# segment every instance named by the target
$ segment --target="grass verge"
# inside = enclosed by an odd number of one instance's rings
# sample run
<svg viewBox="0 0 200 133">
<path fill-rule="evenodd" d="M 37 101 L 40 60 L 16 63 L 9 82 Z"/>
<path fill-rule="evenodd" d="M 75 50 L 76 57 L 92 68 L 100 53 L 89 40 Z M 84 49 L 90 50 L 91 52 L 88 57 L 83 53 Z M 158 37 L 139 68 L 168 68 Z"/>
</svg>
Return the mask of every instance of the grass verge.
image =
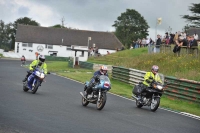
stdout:
<svg viewBox="0 0 200 133">
<path fill-rule="evenodd" d="M 83 83 L 86 81 L 89 81 L 92 76 L 94 71 L 93 70 L 83 69 L 79 69 L 67 68 L 68 64 L 67 62 L 55 61 L 53 62 L 47 62 L 48 68 L 48 69 L 50 72 L 54 72 L 59 75 L 63 76 L 79 81 Z M 163 96 L 161 99 L 161 103 L 160 105 L 161 107 L 177 111 L 190 113 L 195 115 L 200 116 L 200 111 L 199 113 L 200 107 L 200 105 L 196 103 L 193 103 L 186 101 L 174 99 L 169 99 L 167 96 L 163 95 Z M 112 89 L 109 91 L 111 92 L 131 99 L 132 92 L 133 86 L 119 81 L 117 80 L 111 79 L 111 75 L 109 72 L 109 76 L 111 80 L 112 85 Z"/>
</svg>

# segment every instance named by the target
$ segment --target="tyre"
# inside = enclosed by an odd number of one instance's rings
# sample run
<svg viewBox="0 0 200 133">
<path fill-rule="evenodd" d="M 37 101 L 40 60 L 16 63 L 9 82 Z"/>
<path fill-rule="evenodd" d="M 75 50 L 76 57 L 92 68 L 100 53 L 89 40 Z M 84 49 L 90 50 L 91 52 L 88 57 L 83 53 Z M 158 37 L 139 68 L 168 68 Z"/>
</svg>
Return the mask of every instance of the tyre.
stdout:
<svg viewBox="0 0 200 133">
<path fill-rule="evenodd" d="M 35 94 L 37 91 L 40 84 L 39 80 L 37 80 L 34 87 L 32 91 L 32 94 Z"/>
<path fill-rule="evenodd" d="M 82 104 L 83 106 L 87 106 L 89 103 L 89 101 L 88 101 L 84 98 L 82 96 Z"/>
<path fill-rule="evenodd" d="M 26 92 L 30 89 L 26 88 L 27 80 L 23 85 L 23 91 Z"/>
<path fill-rule="evenodd" d="M 102 110 L 106 103 L 107 98 L 106 93 L 102 93 L 100 100 L 101 101 L 97 101 L 96 106 L 97 110 Z"/>
<path fill-rule="evenodd" d="M 139 109 L 140 108 L 143 106 L 139 101 L 140 100 L 136 100 L 136 105 Z"/>
<path fill-rule="evenodd" d="M 151 111 L 155 112 L 158 108 L 160 103 L 160 98 L 159 97 L 155 97 L 154 100 L 153 98 L 150 106 Z"/>
</svg>

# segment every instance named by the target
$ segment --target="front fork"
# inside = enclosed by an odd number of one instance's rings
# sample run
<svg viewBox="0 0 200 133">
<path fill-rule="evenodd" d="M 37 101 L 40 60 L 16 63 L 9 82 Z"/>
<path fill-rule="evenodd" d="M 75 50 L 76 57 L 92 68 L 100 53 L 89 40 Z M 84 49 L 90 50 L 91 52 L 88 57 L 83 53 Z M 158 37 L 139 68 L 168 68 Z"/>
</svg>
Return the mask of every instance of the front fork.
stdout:
<svg viewBox="0 0 200 133">
<path fill-rule="evenodd" d="M 99 91 L 98 98 L 98 102 L 100 102 L 101 94 L 102 93 L 100 89 Z"/>
</svg>

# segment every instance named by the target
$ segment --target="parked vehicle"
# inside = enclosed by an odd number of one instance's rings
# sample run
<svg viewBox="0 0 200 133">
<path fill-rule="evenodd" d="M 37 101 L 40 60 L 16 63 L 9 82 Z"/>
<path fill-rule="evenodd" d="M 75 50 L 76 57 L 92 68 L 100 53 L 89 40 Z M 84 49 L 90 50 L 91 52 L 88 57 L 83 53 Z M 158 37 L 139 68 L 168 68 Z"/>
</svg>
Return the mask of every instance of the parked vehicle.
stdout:
<svg viewBox="0 0 200 133">
<path fill-rule="evenodd" d="M 26 93 L 28 90 L 31 90 L 34 95 L 37 91 L 39 87 L 44 80 L 45 79 L 45 75 L 43 70 L 37 67 L 34 67 L 34 71 L 33 72 L 28 78 L 24 83 L 23 81 L 23 89 Z M 50 72 L 46 73 L 49 74 L 50 74 Z"/>
<path fill-rule="evenodd" d="M 140 95 L 136 92 L 140 91 L 141 88 L 142 90 L 143 84 L 141 81 L 138 85 L 135 86 L 133 92 L 133 96 L 132 96 L 135 100 L 136 98 L 136 105 L 139 109 L 140 108 L 143 106 L 150 106 L 151 111 L 153 111 L 153 112 L 157 110 L 160 104 L 160 99 L 164 91 L 163 88 L 164 90 L 164 85 L 161 83 L 155 81 L 151 83 L 150 87 L 149 87 L 143 91 L 142 91 L 141 95 L 141 99 L 138 98 L 138 95 Z M 164 83 L 164 79 L 162 82 Z"/>
<path fill-rule="evenodd" d="M 97 111 L 98 110 L 99 110 L 103 109 L 106 103 L 107 97 L 107 90 L 108 92 L 111 88 L 111 83 L 108 77 L 104 75 L 100 75 L 102 76 L 98 76 L 95 80 L 95 81 L 92 86 L 92 93 L 87 95 L 85 91 L 83 92 L 85 93 L 84 95 L 81 91 L 80 93 L 82 97 L 82 104 L 83 106 L 87 106 L 90 103 L 96 104 Z M 87 80 L 85 84 L 87 87 L 89 84 L 89 83 Z"/>
</svg>

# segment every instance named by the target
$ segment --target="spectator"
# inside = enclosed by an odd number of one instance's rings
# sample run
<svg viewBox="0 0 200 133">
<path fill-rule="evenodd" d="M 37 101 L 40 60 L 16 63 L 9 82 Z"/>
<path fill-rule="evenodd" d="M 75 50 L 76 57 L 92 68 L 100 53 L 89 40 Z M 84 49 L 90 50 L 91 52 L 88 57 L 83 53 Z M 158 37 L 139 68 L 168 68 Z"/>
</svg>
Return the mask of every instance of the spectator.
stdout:
<svg viewBox="0 0 200 133">
<path fill-rule="evenodd" d="M 169 36 L 167 31 L 165 34 L 166 35 L 165 40 L 165 44 L 167 44 L 168 46 L 169 42 Z"/>
<path fill-rule="evenodd" d="M 132 43 L 132 47 L 134 50 L 136 43 L 134 40 Z"/>
<path fill-rule="evenodd" d="M 111 52 L 107 51 L 107 55 L 111 54 L 109 53 Z"/>
<path fill-rule="evenodd" d="M 178 33 L 176 31 L 174 38 L 173 42 L 174 40 L 174 43 L 177 39 L 178 41 Z"/>
<path fill-rule="evenodd" d="M 156 50 L 155 52 L 160 52 L 160 48 L 161 42 L 160 35 L 157 35 L 158 40 L 157 38 L 155 49 L 156 47 L 155 51 Z"/>
<path fill-rule="evenodd" d="M 36 60 L 38 60 L 38 55 L 41 55 L 37 52 L 35 52 Z"/>
<path fill-rule="evenodd" d="M 26 59 L 24 55 L 22 55 L 21 60 L 21 64 L 22 62 L 21 66 L 25 65 L 25 63 Z"/>
<path fill-rule="evenodd" d="M 198 34 L 195 33 L 193 36 L 195 40 L 198 40 Z"/>
<path fill-rule="evenodd" d="M 124 46 L 123 47 L 122 45 L 121 50 L 124 50 Z"/>
<path fill-rule="evenodd" d="M 175 47 L 173 51 L 174 53 L 178 53 L 178 56 L 180 56 L 181 47 L 183 46 L 187 46 L 188 45 L 188 41 L 186 39 L 185 40 L 183 36 L 180 36 L 178 40 L 176 42 L 177 45 Z"/>
<path fill-rule="evenodd" d="M 146 43 L 146 39 L 144 38 L 143 37 L 141 44 L 142 47 L 145 47 Z"/>
</svg>

